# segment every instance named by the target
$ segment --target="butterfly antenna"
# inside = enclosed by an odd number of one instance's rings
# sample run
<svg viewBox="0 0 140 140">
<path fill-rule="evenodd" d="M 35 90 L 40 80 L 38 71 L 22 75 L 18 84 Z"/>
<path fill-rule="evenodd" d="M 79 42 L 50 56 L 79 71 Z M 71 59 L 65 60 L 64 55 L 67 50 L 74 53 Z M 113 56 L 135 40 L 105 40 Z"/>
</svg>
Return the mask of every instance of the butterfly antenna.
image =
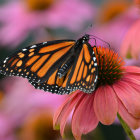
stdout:
<svg viewBox="0 0 140 140">
<path fill-rule="evenodd" d="M 96 38 L 89 38 L 92 39 L 95 41 L 95 45 L 93 46 L 97 46 Z"/>
<path fill-rule="evenodd" d="M 110 44 L 102 39 L 96 36 L 92 35 L 89 35 L 95 37 L 92 39 L 96 39 L 100 40 L 108 45 L 109 49 L 110 48 Z"/>
</svg>

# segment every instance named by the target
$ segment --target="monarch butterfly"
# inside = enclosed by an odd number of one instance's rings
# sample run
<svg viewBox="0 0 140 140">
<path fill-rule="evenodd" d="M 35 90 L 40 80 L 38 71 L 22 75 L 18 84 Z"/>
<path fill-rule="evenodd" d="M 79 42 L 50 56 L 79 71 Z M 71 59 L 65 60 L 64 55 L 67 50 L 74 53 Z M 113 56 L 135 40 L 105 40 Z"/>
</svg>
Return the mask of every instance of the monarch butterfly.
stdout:
<svg viewBox="0 0 140 140">
<path fill-rule="evenodd" d="M 46 91 L 58 94 L 69 94 L 74 91 L 76 90 L 80 90 L 86 93 L 92 93 L 95 89 L 97 84 L 98 78 L 98 69 L 97 60 L 94 52 L 93 49 L 89 43 L 88 43 L 90 35 L 86 34 L 85 35 L 76 41 L 74 40 L 57 40 L 40 43 L 35 45 L 29 46 L 19 51 L 18 51 L 9 57 L 6 58 L 0 66 L 0 72 L 5 75 L 14 76 L 21 76 L 27 78 L 29 81 L 35 88 L 42 89 Z"/>
</svg>

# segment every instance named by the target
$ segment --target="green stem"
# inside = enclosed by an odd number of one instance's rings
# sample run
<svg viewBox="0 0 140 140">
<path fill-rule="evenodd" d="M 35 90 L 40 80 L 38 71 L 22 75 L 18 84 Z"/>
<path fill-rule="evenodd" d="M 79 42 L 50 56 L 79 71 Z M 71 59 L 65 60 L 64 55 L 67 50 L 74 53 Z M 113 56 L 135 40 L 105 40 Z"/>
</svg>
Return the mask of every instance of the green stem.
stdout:
<svg viewBox="0 0 140 140">
<path fill-rule="evenodd" d="M 118 113 L 117 115 L 119 120 L 126 133 L 130 139 L 131 140 L 136 140 L 136 139 L 133 133 L 129 127 L 126 123 L 121 117 Z"/>
</svg>

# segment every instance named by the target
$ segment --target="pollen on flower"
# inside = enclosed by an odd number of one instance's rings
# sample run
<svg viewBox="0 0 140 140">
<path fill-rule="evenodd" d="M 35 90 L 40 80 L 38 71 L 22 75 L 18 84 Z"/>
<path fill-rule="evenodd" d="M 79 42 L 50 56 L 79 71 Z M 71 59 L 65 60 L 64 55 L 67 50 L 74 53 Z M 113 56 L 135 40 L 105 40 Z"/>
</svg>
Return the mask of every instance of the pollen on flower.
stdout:
<svg viewBox="0 0 140 140">
<path fill-rule="evenodd" d="M 112 50 L 108 48 L 99 47 L 95 48 L 94 46 L 94 51 L 97 59 L 99 75 L 98 76 L 98 86 L 103 85 L 107 85 L 105 84 L 111 85 L 122 77 L 123 73 L 123 71 L 124 71 L 122 67 L 124 64 L 124 62 L 122 58 L 118 56 L 119 55 Z"/>
</svg>

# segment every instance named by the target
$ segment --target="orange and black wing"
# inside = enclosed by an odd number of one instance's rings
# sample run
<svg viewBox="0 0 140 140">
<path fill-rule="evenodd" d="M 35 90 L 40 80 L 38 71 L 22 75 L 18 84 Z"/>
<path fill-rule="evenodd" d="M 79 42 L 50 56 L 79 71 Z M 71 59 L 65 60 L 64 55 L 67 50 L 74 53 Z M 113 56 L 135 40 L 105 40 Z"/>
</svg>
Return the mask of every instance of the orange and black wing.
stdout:
<svg viewBox="0 0 140 140">
<path fill-rule="evenodd" d="M 66 60 L 61 67 L 54 72 L 47 81 L 46 80 L 43 84 L 34 82 L 32 83 L 36 88 L 46 90 L 44 91 L 49 91 L 53 93 L 64 94 L 68 94 L 76 90 L 80 90 L 86 93 L 92 93 L 95 89 L 97 82 L 98 76 L 98 72 L 97 61 L 94 53 L 93 48 L 91 48 L 90 44 L 83 44 L 82 48 L 79 53 L 77 53 L 75 57 L 73 56 Z M 66 71 L 65 67 L 69 68 L 65 76 L 59 77 L 58 74 L 61 70 Z M 75 59 L 74 60 L 74 61 L 71 60 Z M 71 63 L 72 62 L 74 63 Z"/>
<path fill-rule="evenodd" d="M 70 57 L 72 52 L 75 41 L 73 40 L 59 40 L 55 41 L 51 41 L 38 44 L 27 47 L 15 53 L 9 57 L 6 58 L 0 66 L 0 72 L 3 74 L 11 76 L 21 76 L 27 78 L 28 78 L 31 83 L 36 82 L 34 83 L 39 83 L 42 85 L 47 81 L 48 81 L 47 84 L 53 87 L 55 85 L 55 86 L 59 86 L 62 80 L 61 79 L 57 79 L 57 75 L 54 74 L 56 74 L 58 70 L 68 57 Z M 52 89 L 48 90 L 51 91 L 51 90 Z"/>
<path fill-rule="evenodd" d="M 68 94 L 78 89 L 87 93 L 90 93 L 95 90 L 95 87 L 97 83 L 98 73 L 97 65 L 97 61 L 93 50 L 90 45 L 90 44 L 87 43 L 81 44 L 82 46 L 81 50 L 79 44 L 75 50 L 75 48 L 76 44 L 74 40 L 60 40 L 56 41 L 51 41 L 38 44 L 25 48 L 6 58 L 2 64 L 0 66 L 0 72 L 3 74 L 13 76 L 11 75 L 17 76 L 21 76 L 29 79 L 29 81 L 35 88 L 42 89 L 45 91 L 48 91 L 53 93 L 62 94 Z"/>
<path fill-rule="evenodd" d="M 68 88 L 73 90 L 77 90 L 77 89 L 82 91 L 86 93 L 92 93 L 94 91 L 97 84 L 98 75 L 98 71 L 97 60 L 94 52 L 92 47 L 91 47 L 89 43 L 84 43 L 79 55 L 80 56 L 77 56 L 76 60 L 72 68 L 70 75 L 69 74 L 67 85 L 64 85 Z"/>
</svg>

